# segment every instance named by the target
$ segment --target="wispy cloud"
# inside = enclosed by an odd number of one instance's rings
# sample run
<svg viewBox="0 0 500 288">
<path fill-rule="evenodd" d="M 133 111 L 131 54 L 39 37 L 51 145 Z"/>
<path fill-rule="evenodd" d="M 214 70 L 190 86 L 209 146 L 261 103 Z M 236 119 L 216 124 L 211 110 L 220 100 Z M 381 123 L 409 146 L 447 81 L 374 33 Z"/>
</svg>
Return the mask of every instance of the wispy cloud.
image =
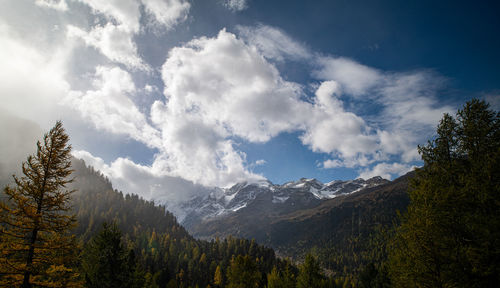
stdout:
<svg viewBox="0 0 500 288">
<path fill-rule="evenodd" d="M 167 30 L 186 19 L 190 6 L 189 2 L 182 0 L 172 0 L 168 1 L 154 0 L 131 0 L 109 1 L 85 0 L 78 0 L 92 8 L 92 14 L 104 16 L 107 20 L 105 24 L 97 24 L 87 31 L 77 26 L 71 25 L 68 26 L 68 35 L 71 37 L 77 37 L 82 39 L 86 45 L 97 49 L 112 61 L 126 65 L 126 67 L 149 71 L 150 67 L 142 59 L 137 50 L 137 46 L 134 40 L 134 36 L 141 33 L 141 5 L 143 5 L 146 13 L 152 17 L 152 22 Z"/>
<path fill-rule="evenodd" d="M 412 170 L 416 168 L 414 166 L 398 163 L 387 163 L 383 162 L 385 163 L 380 163 L 376 165 L 371 169 L 367 168 L 362 170 L 359 176 L 360 178 L 367 179 L 371 178 L 375 176 L 380 176 L 386 179 L 392 179 L 394 175 L 399 176 L 403 175 Z"/>
<path fill-rule="evenodd" d="M 72 25 L 68 26 L 68 36 L 80 38 L 89 46 L 96 48 L 104 55 L 112 61 L 123 64 L 130 68 L 145 70 L 149 69 L 148 65 L 144 63 L 138 54 L 136 45 L 133 39 L 133 35 L 127 26 L 107 23 L 105 26 L 97 26 L 93 28 L 88 32 Z"/>
<path fill-rule="evenodd" d="M 248 8 L 248 0 L 223 0 L 224 2 L 224 6 L 228 8 L 230 10 L 237 12 L 242 11 Z"/>
<path fill-rule="evenodd" d="M 309 60 L 312 58 L 313 54 L 306 46 L 296 41 L 281 30 L 275 27 L 260 24 L 254 27 L 250 26 L 238 26 L 237 29 L 241 38 L 245 39 L 246 42 L 257 47 L 262 55 L 263 55 L 267 58 L 279 61 L 290 60 Z"/>
<path fill-rule="evenodd" d="M 416 147 L 434 134 L 436 124 L 445 112 L 453 111 L 452 107 L 440 105 L 436 98 L 436 93 L 446 85 L 446 79 L 432 71 L 424 70 L 401 72 L 382 71 L 359 63 L 351 59 L 319 56 L 316 60 L 317 68 L 313 73 L 317 78 L 327 81 L 335 81 L 342 97 L 362 106 L 369 105 L 379 111 L 370 115 L 361 115 L 366 122 L 367 128 L 362 131 L 367 131 L 373 141 L 365 151 L 360 150 L 358 163 L 349 157 L 342 157 L 325 162 L 324 168 L 366 166 L 378 161 L 387 160 L 389 155 L 399 155 L 398 160 L 407 163 L 419 159 Z"/>
<path fill-rule="evenodd" d="M 66 11 L 68 10 L 68 6 L 65 0 L 35 0 L 35 4 L 42 7 L 45 7 L 61 11 Z"/>
</svg>

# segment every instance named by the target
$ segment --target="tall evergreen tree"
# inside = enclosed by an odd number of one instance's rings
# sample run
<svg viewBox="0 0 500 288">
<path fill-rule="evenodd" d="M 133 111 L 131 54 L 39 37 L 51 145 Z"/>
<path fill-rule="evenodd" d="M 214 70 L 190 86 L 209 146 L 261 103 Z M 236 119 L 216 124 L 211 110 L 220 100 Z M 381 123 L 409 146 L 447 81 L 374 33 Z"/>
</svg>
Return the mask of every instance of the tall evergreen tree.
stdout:
<svg viewBox="0 0 500 288">
<path fill-rule="evenodd" d="M 319 264 L 316 260 L 311 254 L 307 254 L 304 262 L 299 268 L 299 273 L 297 277 L 297 287 L 299 288 L 316 287 L 320 287 L 321 283 L 323 277 L 321 273 L 321 269 Z"/>
<path fill-rule="evenodd" d="M 14 175 L 15 187 L 7 186 L 4 191 L 8 200 L 0 202 L 0 286 L 21 287 L 43 286 L 54 287 L 71 287 L 79 284 L 77 280 L 78 274 L 72 269 L 77 253 L 77 247 L 74 237 L 69 234 L 70 229 L 75 226 L 75 216 L 67 213 L 70 209 L 70 196 L 72 192 L 64 188 L 72 181 L 69 177 L 72 172 L 71 167 L 71 147 L 68 143 L 69 138 L 59 120 L 54 127 L 43 137 L 43 143 L 37 141 L 37 152 L 29 157 L 22 165 L 23 176 L 19 178 Z"/>
<path fill-rule="evenodd" d="M 223 278 L 220 266 L 218 265 L 216 268 L 214 275 L 214 285 L 216 285 L 216 287 L 221 287 L 223 283 Z"/>
<path fill-rule="evenodd" d="M 458 112 L 456 118 L 445 114 L 437 129 L 437 138 L 419 149 L 425 166 L 418 170 L 412 188 L 409 192 L 411 202 L 396 235 L 390 257 L 390 272 L 393 283 L 400 287 L 471 287 L 499 287 L 500 281 L 500 113 L 490 110 L 488 104 L 482 101 L 471 100 Z"/>
<path fill-rule="evenodd" d="M 227 278 L 228 278 L 228 288 L 258 288 L 261 279 L 261 275 L 258 268 L 256 263 L 251 259 L 249 255 L 241 256 L 243 255 L 239 255 L 232 259 L 228 272 Z"/>
<path fill-rule="evenodd" d="M 83 253 L 82 266 L 84 274 L 86 287 L 92 288 L 117 287 L 133 287 L 137 284 L 145 281 L 142 279 L 134 279 L 134 276 L 144 277 L 143 275 L 135 272 L 136 264 L 134 254 L 128 253 L 122 241 L 122 234 L 115 224 L 111 224 L 103 223 L 102 229 L 99 232 L 86 246 Z"/>
<path fill-rule="evenodd" d="M 278 271 L 275 265 L 272 270 L 267 276 L 267 287 L 270 288 L 282 288 L 295 287 L 295 281 L 294 276 L 291 270 L 291 266 L 289 262 L 287 261 L 285 265 L 286 265 L 283 271 Z"/>
</svg>

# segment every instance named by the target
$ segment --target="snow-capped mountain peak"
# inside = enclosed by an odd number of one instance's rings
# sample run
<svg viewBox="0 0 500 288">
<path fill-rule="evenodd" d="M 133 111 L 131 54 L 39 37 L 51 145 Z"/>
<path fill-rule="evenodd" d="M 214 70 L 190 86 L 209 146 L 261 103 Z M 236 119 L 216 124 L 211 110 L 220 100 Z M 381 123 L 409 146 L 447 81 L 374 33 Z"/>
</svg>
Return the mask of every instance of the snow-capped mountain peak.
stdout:
<svg viewBox="0 0 500 288">
<path fill-rule="evenodd" d="M 186 216 L 179 219 L 183 224 L 198 219 L 206 219 L 234 213 L 246 207 L 249 207 L 257 198 L 261 199 L 260 205 L 282 205 L 288 206 L 313 205 L 309 203 L 316 203 L 342 195 L 354 193 L 368 187 L 373 187 L 388 182 L 380 177 L 375 177 L 367 180 L 359 179 L 345 181 L 341 180 L 336 180 L 324 184 L 316 179 L 301 178 L 297 181 L 288 182 L 282 185 L 276 185 L 267 180 L 263 180 L 252 182 L 244 182 L 238 183 L 228 188 L 215 188 L 209 195 L 196 197 L 180 205 Z"/>
</svg>

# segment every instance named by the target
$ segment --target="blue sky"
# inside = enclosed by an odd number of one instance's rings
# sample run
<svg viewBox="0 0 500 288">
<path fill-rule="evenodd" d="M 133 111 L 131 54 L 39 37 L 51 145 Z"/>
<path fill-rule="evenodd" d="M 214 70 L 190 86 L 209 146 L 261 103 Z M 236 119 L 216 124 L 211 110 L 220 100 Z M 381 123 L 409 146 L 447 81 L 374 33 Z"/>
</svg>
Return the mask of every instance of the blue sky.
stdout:
<svg viewBox="0 0 500 288">
<path fill-rule="evenodd" d="M 174 194 L 190 194 L 200 185 L 225 187 L 240 181 L 258 181 L 266 178 L 277 184 L 305 177 L 323 181 L 380 175 L 392 179 L 421 164 L 415 147 L 432 137 L 443 112 L 455 112 L 465 101 L 474 97 L 486 99 L 498 110 L 500 93 L 500 68 L 499 5 L 496 1 L 364 1 L 148 0 L 99 1 L 89 0 L 23 0 L 0 2 L 0 79 L 0 108 L 19 117 L 37 122 L 45 130 L 58 119 L 62 119 L 71 136 L 75 155 L 101 170 L 124 192 L 137 193 L 147 198 L 162 199 Z"/>
</svg>

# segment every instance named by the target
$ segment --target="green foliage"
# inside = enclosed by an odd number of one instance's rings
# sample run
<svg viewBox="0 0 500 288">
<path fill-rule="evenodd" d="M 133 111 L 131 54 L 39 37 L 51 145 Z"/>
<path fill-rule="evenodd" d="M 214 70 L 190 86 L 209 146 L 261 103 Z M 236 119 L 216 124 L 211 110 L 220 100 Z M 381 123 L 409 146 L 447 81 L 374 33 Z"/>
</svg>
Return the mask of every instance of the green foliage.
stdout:
<svg viewBox="0 0 500 288">
<path fill-rule="evenodd" d="M 293 268 L 289 261 L 285 261 L 285 265 L 283 269 L 281 271 L 276 268 L 278 267 L 273 267 L 271 273 L 267 275 L 267 287 L 270 288 L 282 288 L 295 287 L 295 276 L 293 272 Z"/>
<path fill-rule="evenodd" d="M 500 114 L 489 109 L 489 105 L 482 101 L 472 100 L 459 110 L 455 118 L 447 114 L 442 119 L 437 130 L 438 137 L 419 149 L 425 164 L 417 173 L 413 186 L 409 192 L 411 201 L 407 212 L 402 218 L 402 223 L 397 232 L 390 255 L 390 272 L 393 283 L 398 287 L 497 287 L 500 283 L 500 122 Z"/>
<path fill-rule="evenodd" d="M 116 225 L 104 223 L 100 231 L 85 247 L 82 259 L 82 269 L 84 274 L 86 287 L 142 287 L 144 277 L 137 267 L 133 250 L 128 253 L 127 252 L 122 241 L 122 235 Z"/>
<path fill-rule="evenodd" d="M 307 254 L 304 262 L 299 268 L 299 273 L 297 277 L 297 288 L 320 287 L 323 276 L 321 273 L 321 269 L 318 262 L 316 260 L 311 254 Z"/>
<path fill-rule="evenodd" d="M 241 256 L 243 255 L 239 255 L 232 259 L 229 268 L 227 275 L 229 288 L 258 288 L 261 278 L 261 274 L 259 270 L 255 261 L 251 259 L 249 255 Z"/>
<path fill-rule="evenodd" d="M 370 263 L 365 266 L 359 276 L 360 287 L 365 288 L 386 288 L 391 287 L 391 284 L 386 265 L 380 265 L 378 268 L 374 263 Z"/>
<path fill-rule="evenodd" d="M 78 275 L 73 269 L 77 260 L 78 249 L 74 237 L 68 233 L 75 223 L 75 216 L 68 213 L 70 209 L 70 197 L 73 191 L 64 188 L 73 180 L 68 177 L 72 174 L 71 165 L 71 147 L 68 143 L 69 139 L 60 121 L 44 136 L 43 143 L 37 141 L 37 152 L 33 155 L 29 156 L 22 166 L 23 174 L 21 178 L 14 176 L 15 187 L 6 187 L 4 191 L 9 200 L 0 202 L 0 285 L 14 287 L 46 286 L 51 287 L 72 287 L 79 286 Z"/>
</svg>

